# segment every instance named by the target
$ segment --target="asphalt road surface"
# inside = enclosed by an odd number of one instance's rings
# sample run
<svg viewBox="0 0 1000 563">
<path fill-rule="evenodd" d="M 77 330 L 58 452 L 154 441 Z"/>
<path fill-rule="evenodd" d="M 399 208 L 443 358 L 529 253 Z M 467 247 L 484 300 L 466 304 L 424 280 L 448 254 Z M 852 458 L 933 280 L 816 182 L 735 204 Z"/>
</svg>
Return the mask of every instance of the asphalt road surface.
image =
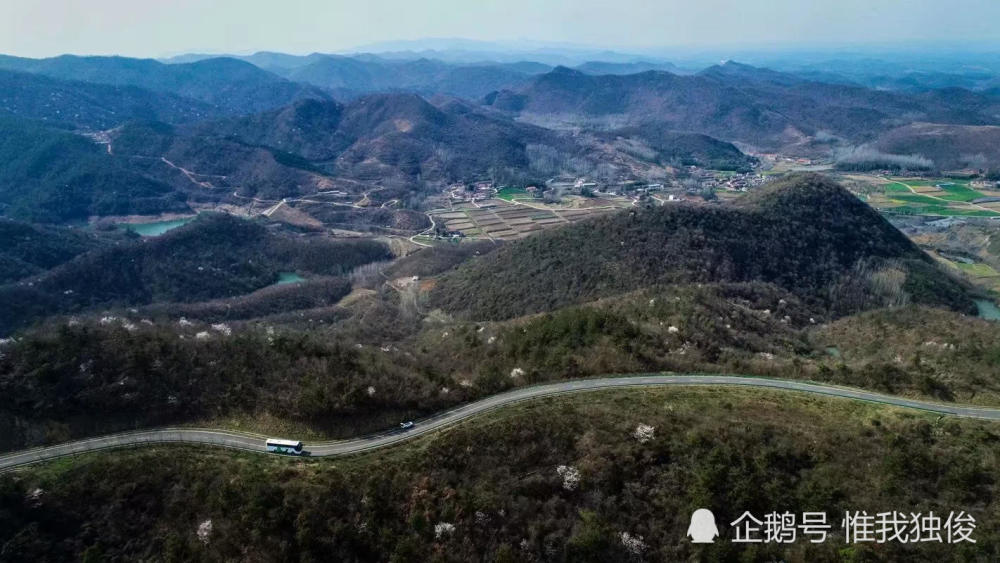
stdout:
<svg viewBox="0 0 1000 563">
<path fill-rule="evenodd" d="M 346 440 L 305 444 L 304 449 L 314 457 L 348 455 L 396 444 L 446 427 L 487 411 L 526 400 L 569 393 L 633 387 L 675 385 L 743 386 L 794 391 L 884 404 L 927 411 L 944 415 L 1000 421 L 1000 409 L 926 402 L 849 388 L 797 381 L 722 375 L 640 375 L 577 380 L 520 388 L 471 403 L 420 420 L 410 429 L 393 431 Z M 115 434 L 12 453 L 0 456 L 0 471 L 56 458 L 99 450 L 155 444 L 174 443 L 201 444 L 265 453 L 265 436 L 217 430 L 186 428 L 168 428 Z"/>
</svg>

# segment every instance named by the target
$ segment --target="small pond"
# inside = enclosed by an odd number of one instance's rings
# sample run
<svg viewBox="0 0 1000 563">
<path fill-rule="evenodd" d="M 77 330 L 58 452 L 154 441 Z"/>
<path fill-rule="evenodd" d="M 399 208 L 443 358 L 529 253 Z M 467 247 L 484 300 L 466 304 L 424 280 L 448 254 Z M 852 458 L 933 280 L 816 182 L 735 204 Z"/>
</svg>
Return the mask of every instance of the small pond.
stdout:
<svg viewBox="0 0 1000 563">
<path fill-rule="evenodd" d="M 193 220 L 194 216 L 188 218 L 184 218 L 165 221 L 161 221 L 146 223 L 120 223 L 119 227 L 132 231 L 142 236 L 153 237 L 161 235 L 168 231 L 186 224 Z"/>
<path fill-rule="evenodd" d="M 279 278 L 275 285 L 281 285 L 302 282 L 306 279 L 294 272 L 279 272 Z"/>
</svg>

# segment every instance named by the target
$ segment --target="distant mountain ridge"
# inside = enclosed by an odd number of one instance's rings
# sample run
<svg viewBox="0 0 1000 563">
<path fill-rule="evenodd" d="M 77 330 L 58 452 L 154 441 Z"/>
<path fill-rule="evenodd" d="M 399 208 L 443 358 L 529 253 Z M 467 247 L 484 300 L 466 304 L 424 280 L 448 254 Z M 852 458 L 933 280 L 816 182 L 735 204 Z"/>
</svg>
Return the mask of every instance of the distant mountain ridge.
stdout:
<svg viewBox="0 0 1000 563">
<path fill-rule="evenodd" d="M 531 72 L 529 65 L 508 65 L 491 63 L 455 65 L 429 59 L 420 59 L 409 61 L 389 61 L 376 58 L 363 58 L 327 55 L 315 58 L 307 64 L 284 71 L 283 75 L 292 80 L 313 85 L 349 96 L 374 92 L 405 91 L 415 92 L 427 95 L 439 93 L 467 98 L 478 98 L 493 90 L 517 86 L 525 82 L 534 74 L 549 68 L 544 66 Z"/>
<path fill-rule="evenodd" d="M 34 59 L 0 56 L 0 69 L 22 71 L 58 79 L 122 87 L 136 87 L 155 92 L 167 93 L 202 102 L 215 108 L 219 114 L 242 114 L 262 111 L 286 105 L 299 99 L 310 98 L 327 99 L 328 95 L 317 88 L 292 82 L 244 61 L 228 58 L 211 58 L 183 64 L 166 64 L 150 59 L 137 59 L 122 57 L 83 57 L 64 55 L 46 59 Z"/>
<path fill-rule="evenodd" d="M 485 105 L 537 122 L 563 121 L 586 126 L 601 127 L 658 123 L 669 129 L 702 133 L 730 141 L 739 141 L 770 149 L 798 143 L 821 131 L 858 142 L 872 140 L 884 128 L 915 120 L 963 124 L 987 124 L 1000 121 L 1000 105 L 996 99 L 966 91 L 939 91 L 918 94 L 876 91 L 857 86 L 812 82 L 793 75 L 734 63 L 711 67 L 693 76 L 681 76 L 659 70 L 627 75 L 592 76 L 563 66 L 537 77 L 523 88 L 492 93 L 484 98 Z"/>
<path fill-rule="evenodd" d="M 236 179 L 260 176 L 249 171 L 238 172 L 245 160 L 233 161 L 234 169 L 224 169 L 230 161 L 218 152 L 226 143 L 273 149 L 300 159 L 300 165 L 319 173 L 383 182 L 446 181 L 460 181 L 485 174 L 492 168 L 499 170 L 528 170 L 527 146 L 531 144 L 542 144 L 563 151 L 576 150 L 575 146 L 561 135 L 542 128 L 487 115 L 459 102 L 436 107 L 415 94 L 371 94 L 346 104 L 328 101 L 304 100 L 282 109 L 249 116 L 219 120 L 177 128 L 171 138 L 167 152 L 185 162 L 185 158 L 202 157 L 207 143 L 216 147 L 214 161 L 202 160 L 197 169 L 206 173 L 230 176 Z"/>
<path fill-rule="evenodd" d="M 107 129 L 132 119 L 145 119 L 175 123 L 196 121 L 221 116 L 222 112 L 212 105 L 172 94 L 155 92 L 133 86 L 116 86 L 58 79 L 19 71 L 0 70 L 0 113 L 23 118 L 42 121 L 61 127 L 80 127 L 88 129 Z"/>
<path fill-rule="evenodd" d="M 77 126 L 106 130 L 87 137 L 33 120 L 0 117 L 0 130 L 8 133 L 0 142 L 0 154 L 7 157 L 0 165 L 0 213 L 43 222 L 77 221 L 91 216 L 190 212 L 187 201 L 214 201 L 254 197 L 271 200 L 329 191 L 346 182 L 395 190 L 400 194 L 440 189 L 442 184 L 488 178 L 503 183 L 537 182 L 566 171 L 587 174 L 613 150 L 618 161 L 610 174 L 665 173 L 665 167 L 692 164 L 735 170 L 748 170 L 754 161 L 731 144 L 700 135 L 649 128 L 627 128 L 601 135 L 573 135 L 515 121 L 471 104 L 452 99 L 439 99 L 435 105 L 413 93 L 385 93 L 364 96 L 345 103 L 307 98 L 281 108 L 248 115 L 171 123 L 143 113 L 79 114 Z M 24 73 L 11 73 L 28 82 L 65 82 Z"/>
</svg>

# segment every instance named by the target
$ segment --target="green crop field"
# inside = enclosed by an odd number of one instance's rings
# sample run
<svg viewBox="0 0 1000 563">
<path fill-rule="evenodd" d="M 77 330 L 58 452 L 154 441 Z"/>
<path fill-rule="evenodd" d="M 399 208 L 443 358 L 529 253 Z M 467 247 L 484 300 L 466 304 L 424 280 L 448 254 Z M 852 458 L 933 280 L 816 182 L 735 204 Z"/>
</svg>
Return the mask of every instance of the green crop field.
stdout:
<svg viewBox="0 0 1000 563">
<path fill-rule="evenodd" d="M 940 200 L 923 195 L 915 194 L 911 194 L 890 194 L 891 199 L 909 203 L 919 203 L 933 205 L 940 205 Z"/>
<path fill-rule="evenodd" d="M 898 182 L 894 182 L 885 186 L 885 191 L 890 194 L 899 193 L 911 193 L 910 189 L 903 184 Z"/>
<path fill-rule="evenodd" d="M 925 205 L 923 206 L 908 206 L 889 208 L 882 207 L 882 210 L 896 214 L 919 215 L 954 216 L 977 217 L 1000 217 L 1000 212 L 963 207 L 963 208 L 948 207 L 943 205 Z"/>
<path fill-rule="evenodd" d="M 968 184 L 952 183 L 943 183 L 938 185 L 942 190 L 947 192 L 947 194 L 940 196 L 944 199 L 952 201 L 957 201 L 968 202 L 985 196 L 979 192 L 968 187 Z"/>
<path fill-rule="evenodd" d="M 497 192 L 497 197 L 506 201 L 512 201 L 515 197 L 522 198 L 526 197 L 530 197 L 528 193 L 522 189 L 518 188 L 502 188 Z"/>
<path fill-rule="evenodd" d="M 956 266 L 961 270 L 967 274 L 974 277 L 985 277 L 1000 276 L 1000 273 L 989 265 L 984 263 L 975 263 L 971 264 L 961 263 L 956 263 Z"/>
<path fill-rule="evenodd" d="M 899 179 L 901 183 L 914 187 L 925 186 L 933 186 L 938 185 L 939 181 L 923 179 L 919 178 L 915 179 L 911 179 L 903 178 L 904 179 Z"/>
<path fill-rule="evenodd" d="M 958 208 L 954 208 L 936 205 L 917 208 L 919 214 L 953 216 L 986 217 L 995 217 L 1000 216 L 999 212 L 985 210 Z"/>
</svg>

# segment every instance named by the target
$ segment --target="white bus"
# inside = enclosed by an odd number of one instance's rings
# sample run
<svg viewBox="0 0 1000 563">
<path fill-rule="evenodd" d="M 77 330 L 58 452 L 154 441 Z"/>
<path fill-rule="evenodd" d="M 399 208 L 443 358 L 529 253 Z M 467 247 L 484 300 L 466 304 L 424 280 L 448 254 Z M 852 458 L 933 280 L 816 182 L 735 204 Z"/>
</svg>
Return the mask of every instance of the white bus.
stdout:
<svg viewBox="0 0 1000 563">
<path fill-rule="evenodd" d="M 302 455 L 306 452 L 303 451 L 303 445 L 301 441 L 296 441 L 272 438 L 268 438 L 266 441 L 266 452 L 291 455 Z"/>
</svg>

